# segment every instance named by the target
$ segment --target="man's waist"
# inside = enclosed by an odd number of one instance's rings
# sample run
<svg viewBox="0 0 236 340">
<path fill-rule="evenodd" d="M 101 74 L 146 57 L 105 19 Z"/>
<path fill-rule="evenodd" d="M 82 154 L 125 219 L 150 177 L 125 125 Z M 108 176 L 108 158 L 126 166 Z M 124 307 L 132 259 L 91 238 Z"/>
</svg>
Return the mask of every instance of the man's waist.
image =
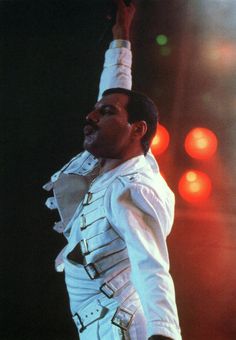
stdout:
<svg viewBox="0 0 236 340">
<path fill-rule="evenodd" d="M 130 291 L 126 291 L 126 296 L 123 296 L 123 299 L 116 298 L 109 298 L 101 293 L 95 297 L 88 300 L 81 305 L 76 312 L 72 313 L 72 317 L 79 331 L 83 332 L 84 329 L 88 327 L 94 322 L 106 316 L 109 311 L 112 311 L 111 315 L 111 323 L 124 330 L 128 330 L 132 322 L 136 312 L 141 306 L 138 296 L 135 290 Z"/>
</svg>

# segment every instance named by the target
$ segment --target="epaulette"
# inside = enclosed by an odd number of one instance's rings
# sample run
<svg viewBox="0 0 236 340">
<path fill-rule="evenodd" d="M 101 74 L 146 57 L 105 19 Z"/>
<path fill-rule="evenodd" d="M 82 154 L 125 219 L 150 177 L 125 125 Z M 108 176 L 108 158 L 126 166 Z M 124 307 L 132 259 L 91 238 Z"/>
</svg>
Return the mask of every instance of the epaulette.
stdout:
<svg viewBox="0 0 236 340">
<path fill-rule="evenodd" d="M 136 172 L 134 173 L 132 173 L 118 176 L 118 178 L 123 185 L 125 185 L 136 182 L 139 180 L 140 176 L 140 174 Z"/>
</svg>

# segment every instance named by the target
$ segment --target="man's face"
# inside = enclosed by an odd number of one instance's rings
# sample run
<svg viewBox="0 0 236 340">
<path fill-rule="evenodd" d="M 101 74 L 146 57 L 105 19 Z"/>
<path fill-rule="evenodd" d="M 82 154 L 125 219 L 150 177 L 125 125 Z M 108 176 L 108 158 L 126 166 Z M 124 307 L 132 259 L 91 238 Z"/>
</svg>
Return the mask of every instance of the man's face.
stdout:
<svg viewBox="0 0 236 340">
<path fill-rule="evenodd" d="M 128 121 L 128 114 L 126 110 L 129 98 L 124 94 L 117 93 L 104 96 L 100 101 L 96 103 L 94 110 L 89 113 L 86 118 L 87 123 L 84 129 L 84 148 L 98 158 L 104 158 L 121 159 L 123 156 L 132 146 L 133 139 L 132 138 L 132 125 Z"/>
</svg>

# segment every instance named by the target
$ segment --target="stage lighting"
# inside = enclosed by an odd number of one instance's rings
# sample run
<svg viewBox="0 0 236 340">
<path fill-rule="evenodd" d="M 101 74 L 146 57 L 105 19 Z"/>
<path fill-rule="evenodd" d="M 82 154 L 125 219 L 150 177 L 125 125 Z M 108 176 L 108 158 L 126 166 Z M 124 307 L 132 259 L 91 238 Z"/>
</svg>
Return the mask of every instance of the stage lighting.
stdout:
<svg viewBox="0 0 236 340">
<path fill-rule="evenodd" d="M 168 42 L 168 37 L 166 35 L 162 34 L 158 35 L 157 34 L 156 41 L 158 45 L 163 46 L 167 44 Z"/>
<path fill-rule="evenodd" d="M 159 124 L 155 135 L 152 141 L 151 145 L 151 149 L 154 155 L 156 156 L 162 154 L 167 148 L 169 144 L 170 139 L 169 134 L 167 130 L 163 125 Z"/>
<path fill-rule="evenodd" d="M 211 192 L 211 190 L 212 186 L 211 181 L 208 175 L 200 171 L 191 169 L 192 170 L 187 170 L 182 176 L 179 181 L 178 188 L 180 196 L 186 201 L 190 203 L 200 203 L 208 198 Z"/>
<path fill-rule="evenodd" d="M 196 127 L 189 132 L 186 137 L 184 145 L 185 149 L 189 156 L 201 160 L 205 160 L 210 158 L 215 154 L 217 147 L 217 138 L 215 134 L 210 130 L 206 128 L 200 127 Z"/>
</svg>

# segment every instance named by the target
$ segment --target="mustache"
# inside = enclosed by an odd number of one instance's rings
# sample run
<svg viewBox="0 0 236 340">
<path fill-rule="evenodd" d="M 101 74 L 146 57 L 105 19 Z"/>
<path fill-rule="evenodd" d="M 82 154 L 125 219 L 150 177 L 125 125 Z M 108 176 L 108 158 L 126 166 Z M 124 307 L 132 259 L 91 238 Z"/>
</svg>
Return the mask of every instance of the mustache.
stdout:
<svg viewBox="0 0 236 340">
<path fill-rule="evenodd" d="M 98 130 L 98 128 L 97 124 L 93 121 L 88 119 L 89 120 L 85 120 L 83 124 L 83 127 L 90 126 L 94 129 L 97 130 Z"/>
</svg>

